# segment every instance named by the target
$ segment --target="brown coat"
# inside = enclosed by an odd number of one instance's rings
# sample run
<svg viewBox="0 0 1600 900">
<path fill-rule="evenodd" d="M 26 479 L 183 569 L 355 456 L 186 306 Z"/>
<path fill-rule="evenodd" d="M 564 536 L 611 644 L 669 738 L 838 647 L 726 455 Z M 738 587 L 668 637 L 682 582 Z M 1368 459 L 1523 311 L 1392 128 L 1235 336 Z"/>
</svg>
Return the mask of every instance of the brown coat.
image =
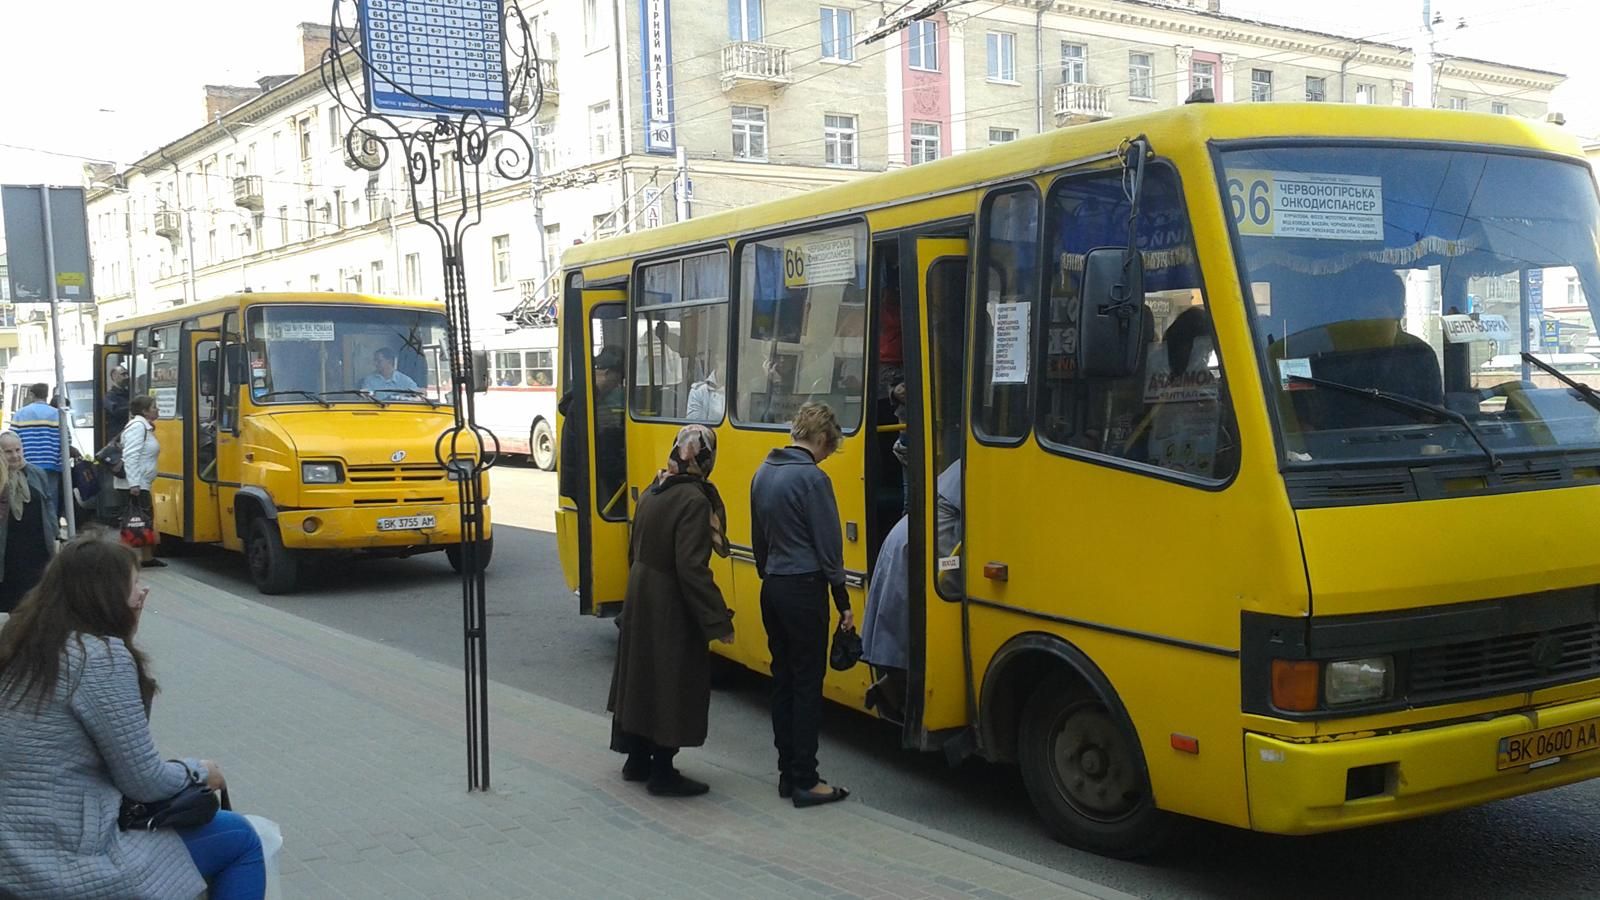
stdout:
<svg viewBox="0 0 1600 900">
<path fill-rule="evenodd" d="M 707 565 L 712 551 L 711 504 L 700 487 L 683 478 L 642 494 L 633 521 L 629 577 L 608 709 L 613 712 L 615 729 L 649 739 L 661 747 L 702 746 L 707 736 L 710 689 L 708 642 L 733 633 L 731 615 Z"/>
</svg>

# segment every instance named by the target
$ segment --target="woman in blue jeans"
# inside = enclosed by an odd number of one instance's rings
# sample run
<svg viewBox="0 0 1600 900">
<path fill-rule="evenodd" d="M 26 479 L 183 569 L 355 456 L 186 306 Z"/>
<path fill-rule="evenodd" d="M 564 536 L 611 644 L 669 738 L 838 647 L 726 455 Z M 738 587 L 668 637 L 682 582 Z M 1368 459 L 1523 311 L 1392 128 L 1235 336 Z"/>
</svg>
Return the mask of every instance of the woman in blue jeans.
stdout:
<svg viewBox="0 0 1600 900">
<path fill-rule="evenodd" d="M 104 538 L 85 536 L 68 543 L 52 560 L 37 587 L 26 596 L 0 631 L 0 884 L 22 897 L 72 897 L 81 900 L 134 900 L 197 896 L 208 888 L 211 900 L 259 900 L 265 894 L 265 870 L 260 840 L 244 817 L 225 811 L 201 828 L 123 832 L 116 825 L 123 797 L 139 802 L 165 800 L 193 783 L 220 790 L 227 786 L 219 766 L 207 760 L 164 761 L 156 751 L 147 716 L 157 687 L 133 638 L 149 591 L 139 581 L 139 562 L 133 550 Z"/>
</svg>

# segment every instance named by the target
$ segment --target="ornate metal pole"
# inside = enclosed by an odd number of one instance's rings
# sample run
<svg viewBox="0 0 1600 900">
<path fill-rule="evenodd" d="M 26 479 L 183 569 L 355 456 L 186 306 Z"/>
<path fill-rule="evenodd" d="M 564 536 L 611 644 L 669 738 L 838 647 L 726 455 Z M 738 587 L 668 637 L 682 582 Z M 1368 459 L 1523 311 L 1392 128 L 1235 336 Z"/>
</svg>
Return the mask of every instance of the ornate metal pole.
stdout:
<svg viewBox="0 0 1600 900">
<path fill-rule="evenodd" d="M 543 103 L 537 52 L 528 23 L 514 0 L 333 0 L 330 45 L 320 65 L 323 84 L 353 121 L 344 138 L 345 150 L 356 167 L 380 173 L 395 153 L 404 167 L 414 218 L 433 232 L 441 248 L 454 426 L 440 434 L 435 446 L 436 458 L 457 484 L 462 536 L 460 552 L 469 791 L 489 789 L 488 682 L 484 540 L 488 527 L 483 492 L 486 473 L 498 457 L 498 438 L 476 422 L 471 322 L 462 249 L 465 233 L 482 219 L 482 178 L 484 167 L 504 179 L 528 178 L 535 150 L 521 131 Z"/>
</svg>

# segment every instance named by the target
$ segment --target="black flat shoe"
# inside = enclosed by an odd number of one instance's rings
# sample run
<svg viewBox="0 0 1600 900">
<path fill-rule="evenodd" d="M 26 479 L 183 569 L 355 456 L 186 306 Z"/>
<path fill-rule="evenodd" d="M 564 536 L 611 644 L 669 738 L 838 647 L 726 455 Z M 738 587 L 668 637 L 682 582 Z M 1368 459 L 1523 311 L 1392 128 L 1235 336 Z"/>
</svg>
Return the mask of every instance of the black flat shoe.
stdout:
<svg viewBox="0 0 1600 900">
<path fill-rule="evenodd" d="M 141 568 L 158 568 L 167 567 L 168 565 L 165 561 L 158 559 L 151 559 L 141 563 Z"/>
<path fill-rule="evenodd" d="M 647 789 L 650 794 L 658 796 L 685 797 L 701 795 L 709 792 L 709 785 L 675 772 L 670 778 L 651 778 L 647 785 Z"/>
<path fill-rule="evenodd" d="M 780 776 L 778 783 L 778 796 L 783 799 L 790 799 L 793 793 L 793 787 L 792 780 L 787 776 Z"/>
<path fill-rule="evenodd" d="M 825 792 L 819 792 L 816 788 L 794 791 L 792 798 L 793 805 L 797 808 L 807 808 L 841 801 L 847 798 L 850 794 L 848 789 L 840 787 L 831 787 Z M 819 781 L 818 787 L 823 787 L 827 784 Z"/>
<path fill-rule="evenodd" d="M 640 782 L 648 780 L 650 776 L 650 762 L 647 756 L 639 764 L 635 764 L 634 760 L 630 758 L 622 768 L 622 776 L 624 781 L 631 782 Z"/>
</svg>

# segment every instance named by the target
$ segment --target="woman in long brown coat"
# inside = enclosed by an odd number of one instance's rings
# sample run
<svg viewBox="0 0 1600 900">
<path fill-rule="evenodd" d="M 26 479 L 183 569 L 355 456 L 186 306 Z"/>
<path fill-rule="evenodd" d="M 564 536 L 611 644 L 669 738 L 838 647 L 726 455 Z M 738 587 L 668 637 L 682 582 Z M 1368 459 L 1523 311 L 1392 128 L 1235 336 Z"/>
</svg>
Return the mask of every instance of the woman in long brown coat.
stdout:
<svg viewBox="0 0 1600 900">
<path fill-rule="evenodd" d="M 707 734 L 710 695 L 708 641 L 733 642 L 732 617 L 707 565 L 713 550 L 727 557 L 724 505 L 708 478 L 715 460 L 715 433 L 703 425 L 688 425 L 679 432 L 665 469 L 638 501 L 632 531 L 629 577 L 608 709 L 614 713 L 611 749 L 628 755 L 622 774 L 627 781 L 646 781 L 652 795 L 689 796 L 705 793 L 709 786 L 679 773 L 672 764 L 678 748 L 703 745 Z"/>
</svg>

